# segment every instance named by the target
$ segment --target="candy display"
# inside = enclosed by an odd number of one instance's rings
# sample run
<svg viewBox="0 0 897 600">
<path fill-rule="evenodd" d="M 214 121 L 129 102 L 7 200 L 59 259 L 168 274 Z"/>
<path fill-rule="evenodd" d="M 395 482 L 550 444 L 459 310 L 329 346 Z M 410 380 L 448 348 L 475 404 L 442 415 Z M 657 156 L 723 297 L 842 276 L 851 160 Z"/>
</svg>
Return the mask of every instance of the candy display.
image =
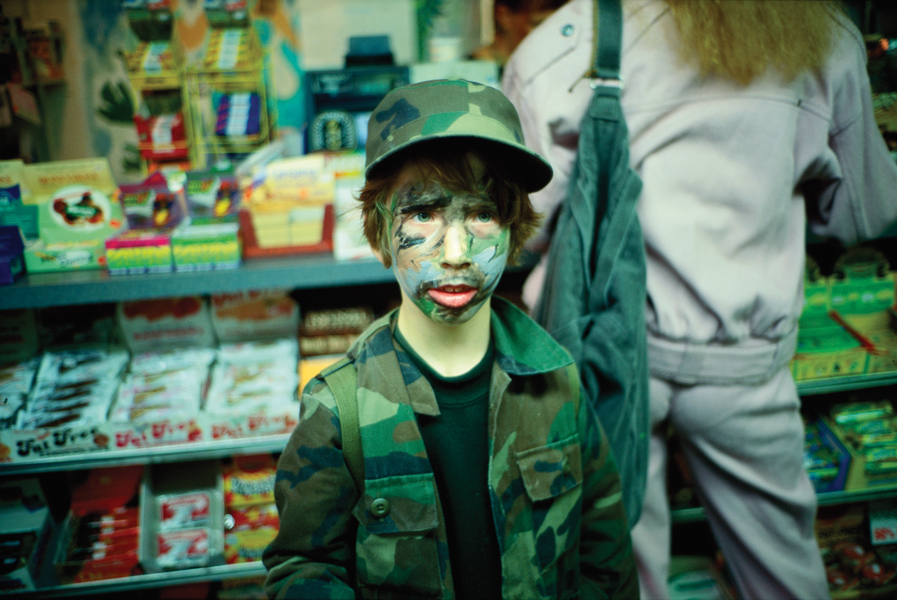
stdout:
<svg viewBox="0 0 897 600">
<path fill-rule="evenodd" d="M 223 507 L 221 487 L 221 465 L 216 461 L 196 461 L 187 463 L 157 465 L 148 471 L 141 488 L 141 526 L 143 533 L 140 545 L 141 564 L 149 572 L 215 565 L 223 563 Z"/>
<path fill-rule="evenodd" d="M 282 338 L 263 342 L 243 342 L 224 344 L 219 348 L 216 362 L 212 370 L 211 382 L 204 409 L 209 413 L 235 415 L 263 414 L 282 411 L 295 404 L 298 384 L 298 344 L 295 338 Z"/>
<path fill-rule="evenodd" d="M 279 520 L 273 493 L 276 470 L 276 460 L 270 455 L 236 457 L 224 468 L 225 528 L 225 559 L 228 564 L 261 560 L 264 550 L 277 533 Z"/>
<path fill-rule="evenodd" d="M 130 361 L 129 368 L 118 389 L 115 401 L 109 413 L 109 420 L 134 423 L 159 421 L 195 416 L 201 409 L 210 369 L 215 355 L 213 349 L 201 348 L 192 348 L 136 354 Z"/>
<path fill-rule="evenodd" d="M 56 427 L 63 425 L 83 425 L 104 422 L 118 385 L 118 379 L 128 360 L 128 353 L 122 349 L 84 348 L 75 350 L 47 352 L 43 355 L 33 388 L 24 407 L 18 414 L 16 425 L 17 429 L 32 429 Z"/>
</svg>

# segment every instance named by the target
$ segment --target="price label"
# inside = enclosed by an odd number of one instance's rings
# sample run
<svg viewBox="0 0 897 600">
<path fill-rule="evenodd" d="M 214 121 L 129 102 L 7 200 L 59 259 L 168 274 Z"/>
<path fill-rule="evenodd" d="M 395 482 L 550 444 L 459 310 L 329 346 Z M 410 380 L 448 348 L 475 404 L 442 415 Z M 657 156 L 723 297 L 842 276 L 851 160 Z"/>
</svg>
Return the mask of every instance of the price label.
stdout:
<svg viewBox="0 0 897 600">
<path fill-rule="evenodd" d="M 873 545 L 878 545 L 889 544 L 897 542 L 897 511 L 891 510 L 880 510 L 882 511 L 871 510 L 869 514 L 870 530 L 871 541 Z"/>
</svg>

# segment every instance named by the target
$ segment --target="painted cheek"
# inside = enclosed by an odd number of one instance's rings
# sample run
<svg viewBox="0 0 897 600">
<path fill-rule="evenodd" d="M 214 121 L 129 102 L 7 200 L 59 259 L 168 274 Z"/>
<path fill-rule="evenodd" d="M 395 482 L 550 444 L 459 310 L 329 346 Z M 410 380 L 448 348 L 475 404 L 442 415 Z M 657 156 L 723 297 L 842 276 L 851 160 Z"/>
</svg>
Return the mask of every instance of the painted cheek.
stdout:
<svg viewBox="0 0 897 600">
<path fill-rule="evenodd" d="M 472 244 L 471 253 L 474 257 L 474 261 L 486 277 L 486 287 L 490 288 L 497 284 L 498 280 L 506 268 L 509 245 L 509 234 L 508 230 L 502 230 L 498 236 L 478 239 Z"/>
<path fill-rule="evenodd" d="M 441 253 L 441 237 L 435 240 L 431 237 L 399 235 L 393 238 L 393 261 L 399 267 L 421 270 L 424 264 L 439 260 Z"/>
</svg>

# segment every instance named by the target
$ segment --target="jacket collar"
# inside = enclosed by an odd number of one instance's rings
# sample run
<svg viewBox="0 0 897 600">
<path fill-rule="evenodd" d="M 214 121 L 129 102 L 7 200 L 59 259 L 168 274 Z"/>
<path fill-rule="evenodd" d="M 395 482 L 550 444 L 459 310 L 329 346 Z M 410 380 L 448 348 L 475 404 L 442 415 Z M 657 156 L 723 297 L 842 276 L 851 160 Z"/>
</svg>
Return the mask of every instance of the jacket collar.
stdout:
<svg viewBox="0 0 897 600">
<path fill-rule="evenodd" d="M 377 320 L 360 336 L 348 351 L 349 358 L 355 360 L 358 371 L 358 386 L 387 396 L 393 401 L 409 405 L 418 413 L 438 416 L 439 410 L 432 388 L 394 337 L 398 308 Z M 573 362 L 571 356 L 540 327 L 519 309 L 506 300 L 492 296 L 491 326 L 498 366 L 511 376 L 530 376 L 564 367 Z"/>
</svg>

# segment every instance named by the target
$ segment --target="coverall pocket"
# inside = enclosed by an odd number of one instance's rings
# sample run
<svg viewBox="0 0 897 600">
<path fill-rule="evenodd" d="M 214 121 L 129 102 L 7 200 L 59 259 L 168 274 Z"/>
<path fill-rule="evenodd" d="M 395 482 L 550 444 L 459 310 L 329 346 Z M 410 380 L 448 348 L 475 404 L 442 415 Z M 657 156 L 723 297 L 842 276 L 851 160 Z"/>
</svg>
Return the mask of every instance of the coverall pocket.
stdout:
<svg viewBox="0 0 897 600">
<path fill-rule="evenodd" d="M 580 447 L 577 436 L 572 436 L 558 442 L 517 453 L 516 459 L 527 494 L 532 504 L 533 531 L 536 555 L 542 574 L 554 567 L 558 560 L 578 547 L 581 514 L 582 472 Z"/>
</svg>

